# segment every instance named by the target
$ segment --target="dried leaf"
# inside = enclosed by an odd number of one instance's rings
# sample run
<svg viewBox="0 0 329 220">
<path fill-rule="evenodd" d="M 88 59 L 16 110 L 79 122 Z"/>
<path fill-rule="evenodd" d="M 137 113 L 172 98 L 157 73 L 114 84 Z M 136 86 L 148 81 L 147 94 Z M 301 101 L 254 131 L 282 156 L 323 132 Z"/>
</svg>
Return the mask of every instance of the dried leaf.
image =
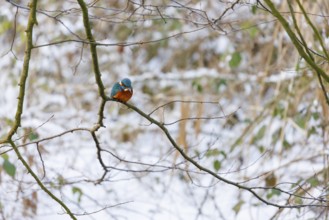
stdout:
<svg viewBox="0 0 329 220">
<path fill-rule="evenodd" d="M 186 126 L 187 120 L 184 120 L 179 122 L 179 133 L 177 143 L 182 146 L 185 150 L 186 151 L 187 151 L 188 145 L 186 139 L 187 134 L 186 130 Z M 187 103 L 181 103 L 181 118 L 187 118 L 189 117 L 189 113 L 190 109 L 189 108 L 189 104 Z"/>
<path fill-rule="evenodd" d="M 200 134 L 201 128 L 201 126 L 202 120 L 197 120 L 194 122 L 194 126 L 196 137 Z M 198 104 L 197 107 L 197 116 L 198 118 L 202 117 L 203 111 L 203 104 Z M 199 101 L 203 101 L 202 97 L 200 100 L 199 98 Z"/>
<path fill-rule="evenodd" d="M 265 181 L 266 187 L 274 187 L 276 185 L 277 181 L 277 179 L 274 173 L 273 172 L 265 178 Z"/>
<path fill-rule="evenodd" d="M 188 146 L 186 138 L 187 134 L 186 129 L 186 120 L 184 120 L 179 122 L 179 133 L 178 137 L 177 142 L 178 145 L 182 146 L 185 151 L 186 153 L 188 149 Z M 181 118 L 187 118 L 189 117 L 189 113 L 190 109 L 189 108 L 189 104 L 187 103 L 181 103 Z M 174 158 L 174 164 L 177 159 L 179 155 L 178 151 L 177 151 Z"/>
</svg>

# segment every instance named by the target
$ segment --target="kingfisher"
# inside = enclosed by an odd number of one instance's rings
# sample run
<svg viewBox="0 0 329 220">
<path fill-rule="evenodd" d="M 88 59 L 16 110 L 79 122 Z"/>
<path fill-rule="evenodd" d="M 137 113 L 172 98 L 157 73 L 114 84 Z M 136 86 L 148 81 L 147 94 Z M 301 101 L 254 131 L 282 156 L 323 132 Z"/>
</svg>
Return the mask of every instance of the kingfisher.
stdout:
<svg viewBox="0 0 329 220">
<path fill-rule="evenodd" d="M 111 98 L 115 99 L 122 102 L 126 102 L 132 97 L 133 93 L 133 89 L 131 84 L 131 80 L 127 78 L 125 78 L 120 81 L 115 83 L 112 88 L 111 93 Z"/>
</svg>

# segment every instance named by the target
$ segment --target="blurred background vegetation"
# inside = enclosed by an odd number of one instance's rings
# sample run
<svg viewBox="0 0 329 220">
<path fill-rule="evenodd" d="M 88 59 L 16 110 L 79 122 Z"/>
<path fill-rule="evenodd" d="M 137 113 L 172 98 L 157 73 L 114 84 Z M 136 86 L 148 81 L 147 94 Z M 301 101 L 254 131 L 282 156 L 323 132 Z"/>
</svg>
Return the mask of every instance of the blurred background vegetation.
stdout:
<svg viewBox="0 0 329 220">
<path fill-rule="evenodd" d="M 328 105 L 316 73 L 301 57 L 281 24 L 267 9 L 267 5 L 262 1 L 147 1 L 140 1 L 98 1 L 88 2 L 89 15 L 98 51 L 99 65 L 108 93 L 113 83 L 128 76 L 133 80 L 134 96 L 130 102 L 148 113 L 160 105 L 177 100 L 194 102 L 174 102 L 156 111 L 153 116 L 164 122 L 177 141 L 191 157 L 229 179 L 251 186 L 269 187 L 259 193 L 265 198 L 279 204 L 310 204 L 304 197 L 314 197 L 313 204 L 319 204 L 319 198 L 328 199 Z M 146 208 L 139 211 L 139 205 L 107 209 L 106 215 L 120 219 L 123 212 L 128 216 L 142 216 L 142 219 L 160 219 L 161 213 L 168 209 L 172 219 L 179 219 L 183 212 L 167 207 L 170 202 L 180 203 L 175 194 L 175 184 L 181 190 L 178 194 L 187 201 L 185 206 L 190 208 L 195 219 L 239 219 L 263 217 L 267 219 L 308 218 L 328 218 L 327 209 L 311 208 L 278 210 L 274 208 L 270 209 L 246 192 L 225 186 L 186 163 L 173 149 L 160 131 L 130 110 L 115 103 L 108 103 L 106 109 L 105 128 L 100 131 L 99 136 L 102 146 L 127 162 L 120 160 L 108 154 L 103 155 L 113 170 L 107 179 L 112 185 L 103 183 L 97 186 L 87 183 L 100 177 L 102 170 L 98 163 L 92 140 L 82 132 L 75 132 L 33 145 L 20 148 L 32 168 L 42 175 L 45 165 L 47 172 L 43 181 L 78 212 L 94 210 L 106 207 L 107 195 L 111 195 L 113 204 L 140 199 Z M 89 47 L 87 43 L 79 5 L 73 1 L 38 1 L 37 25 L 34 30 L 34 46 L 30 68 L 23 121 L 16 138 L 16 143 L 22 146 L 71 129 L 83 127 L 92 127 L 96 120 L 100 100 L 94 78 Z M 24 56 L 26 23 L 28 14 L 26 2 L 18 1 L 4 4 L 0 13 L 1 69 L 0 85 L 3 91 L 0 97 L 0 135 L 5 136 L 13 122 L 16 105 L 17 86 Z M 25 172 L 8 145 L 2 145 L 0 149 L 2 167 L 0 167 L 0 208 L 3 219 L 16 219 L 20 216 L 43 219 L 50 214 L 39 208 L 51 204 L 42 194 Z M 297 3 L 293 1 L 294 16 L 308 48 L 312 49 L 316 64 L 328 74 L 328 61 L 320 44 L 322 39 L 328 49 L 329 37 L 329 2 L 325 0 L 312 1 L 301 1 L 309 17 L 320 34 L 321 41 L 307 22 Z M 287 1 L 276 1 L 276 8 L 295 31 Z M 200 120 L 175 121 L 183 118 L 204 118 Z M 156 165 L 170 168 L 160 172 Z M 281 192 L 287 191 L 298 196 L 290 196 Z M 137 194 L 142 189 L 146 191 L 144 196 Z M 323 81 L 324 88 L 328 89 L 328 82 Z M 145 205 L 150 196 L 155 199 Z M 165 198 L 165 204 L 161 204 L 161 197 Z M 42 152 L 43 163 L 40 159 L 39 152 Z M 127 189 L 133 192 L 128 196 Z M 140 163 L 154 164 L 146 166 Z"/>
</svg>

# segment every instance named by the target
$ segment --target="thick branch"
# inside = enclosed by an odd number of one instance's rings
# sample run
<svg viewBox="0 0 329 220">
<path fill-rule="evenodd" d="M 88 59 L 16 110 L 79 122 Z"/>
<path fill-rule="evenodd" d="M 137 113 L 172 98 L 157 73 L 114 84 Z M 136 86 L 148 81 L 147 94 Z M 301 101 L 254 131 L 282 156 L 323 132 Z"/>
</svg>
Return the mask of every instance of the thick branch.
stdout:
<svg viewBox="0 0 329 220">
<path fill-rule="evenodd" d="M 297 4 L 298 4 L 307 22 L 311 27 L 315 35 L 319 41 L 323 51 L 327 60 L 328 62 L 329 60 L 329 56 L 327 50 L 325 46 L 322 38 L 318 30 L 314 25 L 310 19 L 303 6 L 300 1 L 301 0 L 297 0 Z"/>
<path fill-rule="evenodd" d="M 26 31 L 26 46 L 23 67 L 19 84 L 19 91 L 18 102 L 16 110 L 15 121 L 13 126 L 9 132 L 6 138 L 5 142 L 9 143 L 14 150 L 18 158 L 22 163 L 27 170 L 32 176 L 43 191 L 46 193 L 54 200 L 63 207 L 63 208 L 72 219 L 76 219 L 75 217 L 67 206 L 51 192 L 45 187 L 41 181 L 28 164 L 19 151 L 17 146 L 12 139 L 13 135 L 17 132 L 17 128 L 21 126 L 21 118 L 23 113 L 23 109 L 25 94 L 26 83 L 29 71 L 29 65 L 32 51 L 33 47 L 33 28 L 36 23 L 37 25 L 36 12 L 37 4 L 37 0 L 31 0 L 30 5 L 30 12 Z"/>
<path fill-rule="evenodd" d="M 19 90 L 18 101 L 16 111 L 14 124 L 7 136 L 6 140 L 11 140 L 12 136 L 16 133 L 17 129 L 21 126 L 21 117 L 23 113 L 23 109 L 26 83 L 28 75 L 30 58 L 31 58 L 31 53 L 33 46 L 33 41 L 32 43 L 33 35 L 33 28 L 34 24 L 37 24 L 36 15 L 36 10 L 37 0 L 32 0 L 30 5 L 31 9 L 31 10 L 28 21 L 26 32 L 26 46 L 23 67 L 21 74 L 19 85 Z"/>
<path fill-rule="evenodd" d="M 296 48 L 303 59 L 319 74 L 325 79 L 325 81 L 329 82 L 329 76 L 313 61 L 311 57 L 309 57 L 302 46 L 299 42 L 299 40 L 295 34 L 290 27 L 289 23 L 287 21 L 280 13 L 276 8 L 271 0 L 264 0 L 269 7 L 272 13 L 279 21 L 289 36 L 292 42 Z"/>
<path fill-rule="evenodd" d="M 12 140 L 9 140 L 9 143 L 12 147 L 17 155 L 19 159 L 27 170 L 35 180 L 42 190 L 47 194 L 60 205 L 62 206 L 62 207 L 66 212 L 72 219 L 76 220 L 76 218 L 72 212 L 70 210 L 65 204 L 64 202 L 63 202 L 58 198 L 51 192 L 47 189 L 38 177 L 27 163 L 22 156 L 19 151 L 18 148 Z M 37 0 L 33 0 L 35 1 Z"/>
<path fill-rule="evenodd" d="M 90 43 L 90 48 L 92 59 L 93 66 L 96 82 L 98 86 L 98 90 L 100 95 L 102 99 L 106 99 L 105 88 L 102 81 L 101 77 L 101 73 L 99 68 L 97 52 L 96 46 L 96 42 L 92 34 L 89 18 L 88 9 L 84 1 L 82 0 L 78 0 L 78 2 L 80 6 L 82 11 L 83 21 L 87 38 Z"/>
</svg>

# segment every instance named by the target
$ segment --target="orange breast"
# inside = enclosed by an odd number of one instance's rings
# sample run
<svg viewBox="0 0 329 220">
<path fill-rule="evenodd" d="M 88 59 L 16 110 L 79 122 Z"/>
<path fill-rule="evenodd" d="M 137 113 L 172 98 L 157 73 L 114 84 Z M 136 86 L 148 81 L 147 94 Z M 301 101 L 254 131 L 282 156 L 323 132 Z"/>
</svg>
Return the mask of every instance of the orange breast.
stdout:
<svg viewBox="0 0 329 220">
<path fill-rule="evenodd" d="M 115 96 L 112 97 L 118 100 L 123 102 L 127 102 L 132 96 L 133 93 L 129 91 L 120 91 L 122 92 L 118 92 Z"/>
</svg>

